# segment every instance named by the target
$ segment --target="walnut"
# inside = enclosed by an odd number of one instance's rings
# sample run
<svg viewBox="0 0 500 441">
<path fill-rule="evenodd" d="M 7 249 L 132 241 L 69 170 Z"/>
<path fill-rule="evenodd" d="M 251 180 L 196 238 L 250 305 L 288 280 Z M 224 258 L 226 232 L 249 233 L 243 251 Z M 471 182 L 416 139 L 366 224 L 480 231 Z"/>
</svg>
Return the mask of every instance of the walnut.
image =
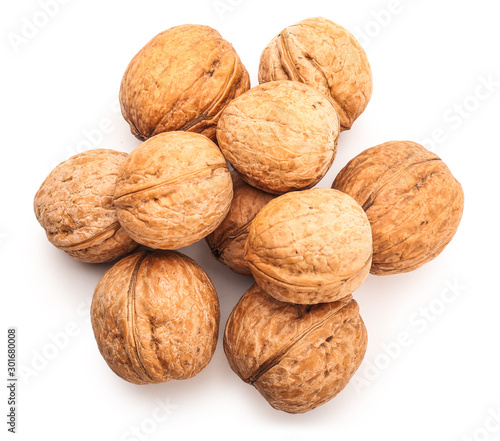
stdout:
<svg viewBox="0 0 500 441">
<path fill-rule="evenodd" d="M 339 131 L 339 120 L 336 110 L 323 95 L 309 86 L 288 80 L 263 84 L 254 88 L 232 101 L 222 113 L 217 129 L 217 140 L 225 157 L 250 185 L 267 192 L 280 194 L 289 191 L 313 187 L 325 175 L 335 158 Z"/>
<path fill-rule="evenodd" d="M 257 189 L 245 183 L 237 172 L 233 170 L 231 173 L 233 184 L 233 191 L 234 195 L 229 212 L 221 224 L 209 235 L 205 238 L 215 258 L 239 274 L 248 275 L 252 275 L 244 255 L 244 248 L 251 222 L 263 206 L 276 196 Z"/>
<path fill-rule="evenodd" d="M 350 161 L 337 176 L 332 187 L 351 195 L 364 209 L 372 226 L 374 251 L 371 273 L 380 275 L 407 272 L 418 268 L 438 255 L 452 239 L 459 225 L 463 211 L 464 197 L 461 185 L 453 176 L 448 168 L 438 156 L 416 143 L 408 141 L 388 142 L 366 150 Z"/>
<path fill-rule="evenodd" d="M 354 121 L 359 117 L 366 107 L 371 97 L 372 89 L 372 77 L 370 65 L 364 50 L 352 34 L 342 27 L 325 18 L 318 17 L 307 19 L 286 28 L 272 40 L 262 53 L 259 70 L 259 82 L 263 83 L 271 81 L 288 79 L 301 82 L 314 87 L 328 98 L 338 111 L 342 130 L 350 129 Z"/>
<path fill-rule="evenodd" d="M 177 252 L 163 251 L 150 252 L 144 251 L 124 258 L 107 271 L 99 282 L 94 293 L 91 308 L 92 326 L 99 350 L 109 367 L 120 377 L 135 384 L 157 383 L 190 378 L 200 372 L 209 362 L 215 350 L 218 335 L 219 317 L 219 306 L 217 294 L 208 276 L 193 260 Z"/>
<path fill-rule="evenodd" d="M 201 133 L 215 140 L 216 123 L 223 108 L 233 99 L 250 88 L 249 75 L 232 46 L 215 30 L 207 26 L 195 25 L 182 25 L 167 30 L 159 34 L 141 49 L 128 66 L 122 80 L 120 91 L 120 101 L 123 116 L 129 124 L 134 135 L 141 140 L 145 140 L 159 133 L 169 131 L 189 131 Z"/>
<path fill-rule="evenodd" d="M 215 143 L 201 134 L 186 132 L 170 132 L 157 135 L 143 143 L 132 152 L 122 166 L 117 178 L 114 201 L 119 221 L 130 236 L 139 243 L 153 248 L 164 249 L 174 249 L 189 245 L 201 239 L 213 231 L 222 221 L 229 210 L 232 197 L 232 184 L 229 170 L 223 156 Z"/>
<path fill-rule="evenodd" d="M 119 168 L 126 158 L 128 154 L 106 149 L 95 149 L 78 154 L 56 166 L 41 185 L 34 199 L 34 209 L 37 220 L 45 230 L 47 237 L 51 243 L 74 258 L 83 262 L 96 263 L 112 261 L 130 252 L 138 246 L 125 232 L 119 223 L 112 202 L 116 176 Z"/>
<path fill-rule="evenodd" d="M 303 413 L 322 405 L 338 394 L 347 384 L 363 360 L 367 344 L 367 333 L 356 302 L 349 296 L 335 302 L 312 305 L 300 305 L 280 302 L 264 292 L 260 287 L 254 284 L 243 296 L 232 312 L 226 325 L 224 337 L 224 349 L 231 368 L 244 381 L 253 385 L 274 408 L 291 413 Z"/>
<path fill-rule="evenodd" d="M 371 227 L 365 213 L 355 200 L 343 193 L 329 189 L 313 189 L 304 191 L 287 193 L 269 202 L 257 215 L 251 225 L 245 248 L 245 257 L 256 281 L 265 291 L 281 301 L 303 304 L 311 304 L 335 301 L 350 294 L 359 287 L 368 274 L 371 265 L 372 249 Z"/>
</svg>

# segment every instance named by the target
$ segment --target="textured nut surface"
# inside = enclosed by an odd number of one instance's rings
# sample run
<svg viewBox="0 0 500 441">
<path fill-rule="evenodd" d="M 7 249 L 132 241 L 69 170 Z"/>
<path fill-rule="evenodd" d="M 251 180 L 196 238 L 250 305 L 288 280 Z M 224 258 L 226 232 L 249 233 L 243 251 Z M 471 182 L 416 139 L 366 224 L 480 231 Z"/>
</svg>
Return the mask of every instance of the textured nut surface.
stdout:
<svg viewBox="0 0 500 441">
<path fill-rule="evenodd" d="M 336 302 L 308 306 L 280 302 L 264 292 L 260 287 L 254 284 L 243 296 L 232 312 L 226 325 L 224 337 L 224 349 L 230 365 L 234 372 L 246 382 L 253 385 L 274 408 L 291 413 L 303 413 L 323 404 L 338 394 L 347 384 L 361 363 L 366 350 L 367 334 L 356 303 L 350 295 Z"/>
<path fill-rule="evenodd" d="M 209 362 L 216 348 L 219 320 L 219 306 L 217 294 L 208 276 L 193 260 L 179 253 L 171 251 L 138 252 L 121 260 L 105 273 L 99 282 L 94 293 L 91 308 L 92 326 L 99 350 L 110 368 L 120 377 L 135 384 L 158 383 L 176 379 L 186 379 L 198 374 Z"/>
<path fill-rule="evenodd" d="M 332 187 L 351 195 L 365 210 L 372 227 L 374 252 L 371 273 L 380 275 L 407 272 L 416 269 L 437 256 L 454 236 L 460 222 L 463 210 L 464 196 L 460 183 L 454 178 L 449 169 L 438 156 L 416 143 L 408 141 L 396 141 L 383 144 L 366 150 L 354 158 L 343 168 L 334 181 Z"/>
<path fill-rule="evenodd" d="M 372 245 L 370 224 L 363 210 L 354 199 L 343 193 L 329 189 L 313 189 L 304 191 L 287 193 L 269 202 L 257 215 L 251 225 L 245 248 L 245 256 L 256 282 L 267 292 L 279 300 L 302 304 L 311 304 L 334 301 L 350 294 L 359 287 L 368 274 L 371 265 Z"/>
<path fill-rule="evenodd" d="M 203 135 L 187 132 L 168 132 L 156 136 L 143 143 L 132 152 L 121 168 L 117 179 L 114 201 L 119 221 L 130 236 L 143 245 L 161 249 L 174 249 L 189 245 L 201 239 L 213 231 L 225 217 L 230 207 L 232 196 L 232 184 L 229 170 L 225 160 L 217 146 Z"/>
<path fill-rule="evenodd" d="M 240 274 L 247 275 L 252 275 L 244 255 L 244 247 L 248 234 L 250 228 L 250 224 L 262 207 L 276 196 L 257 189 L 245 183 L 239 174 L 234 169 L 231 173 L 233 184 L 233 197 L 230 210 L 223 222 L 209 235 L 205 238 L 215 258 L 226 265 L 234 271 Z"/>
<path fill-rule="evenodd" d="M 215 130 L 220 113 L 231 100 L 250 88 L 249 75 L 232 46 L 215 30 L 207 26 L 195 25 L 182 25 L 167 30 L 157 35 L 132 59 L 123 77 L 120 90 L 120 101 L 123 116 L 130 125 L 132 133 L 139 139 L 144 140 L 159 133 L 169 131 L 191 131 L 201 133 L 215 140 Z"/>
<path fill-rule="evenodd" d="M 328 98 L 339 112 L 341 130 L 347 130 L 365 109 L 371 97 L 372 89 L 372 78 L 371 69 L 366 54 L 361 46 L 351 33 L 342 27 L 325 18 L 319 17 L 304 20 L 292 26 L 286 28 L 272 40 L 262 53 L 259 70 L 259 82 L 263 83 L 271 81 L 288 79 L 301 82 L 314 87 Z"/>
<path fill-rule="evenodd" d="M 283 193 L 288 191 L 312 187 L 325 175 L 335 158 L 339 131 L 338 115 L 334 108 L 324 96 L 309 86 L 291 81 L 278 81 L 257 86 L 231 102 L 222 113 L 217 129 L 217 140 L 225 157 L 250 185 L 271 193 Z"/>
<path fill-rule="evenodd" d="M 34 209 L 37 220 L 45 230 L 47 237 L 51 243 L 77 260 L 92 263 L 111 261 L 128 253 L 138 246 L 125 232 L 119 223 L 112 202 L 117 172 L 128 154 L 106 149 L 95 149 L 78 154 L 56 166 L 41 185 L 34 199 Z"/>
</svg>

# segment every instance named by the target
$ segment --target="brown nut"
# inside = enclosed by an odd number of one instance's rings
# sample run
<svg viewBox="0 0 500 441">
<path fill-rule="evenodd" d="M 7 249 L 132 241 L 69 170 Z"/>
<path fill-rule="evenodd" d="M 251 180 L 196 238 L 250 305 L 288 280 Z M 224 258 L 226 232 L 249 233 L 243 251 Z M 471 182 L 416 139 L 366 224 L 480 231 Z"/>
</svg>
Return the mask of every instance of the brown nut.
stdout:
<svg viewBox="0 0 500 441">
<path fill-rule="evenodd" d="M 156 136 L 143 143 L 132 152 L 121 168 L 117 178 L 114 201 L 119 221 L 130 236 L 143 245 L 160 249 L 174 249 L 189 245 L 201 239 L 213 231 L 222 221 L 229 210 L 232 197 L 232 184 L 229 170 L 223 156 L 215 143 L 201 134 L 186 132 L 168 132 Z"/>
<path fill-rule="evenodd" d="M 130 125 L 132 133 L 141 140 L 145 140 L 159 133 L 169 131 L 189 131 L 201 133 L 215 140 L 215 132 L 218 119 L 223 108 L 233 99 L 250 88 L 249 75 L 232 46 L 215 30 L 207 26 L 195 25 L 182 25 L 167 30 L 159 34 L 143 47 L 130 63 L 122 79 L 120 91 L 120 101 L 123 116 Z"/>
<path fill-rule="evenodd" d="M 116 176 L 120 166 L 127 157 L 126 153 L 105 149 L 95 149 L 78 154 L 56 166 L 41 185 L 34 199 L 34 209 L 37 220 L 45 230 L 47 237 L 51 243 L 72 257 L 82 262 L 95 263 L 111 261 L 127 254 L 138 246 L 125 232 L 119 223 L 112 202 L 112 198 L 115 187 Z"/>
<path fill-rule="evenodd" d="M 245 257 L 256 281 L 264 290 L 280 301 L 304 304 L 311 304 L 335 301 L 350 294 L 359 287 L 367 276 L 371 265 L 372 245 L 370 224 L 364 212 L 354 199 L 343 193 L 329 189 L 313 189 L 300 192 L 287 193 L 269 202 L 257 215 L 251 225 L 245 248 Z"/>
<path fill-rule="evenodd" d="M 252 89 L 231 102 L 222 113 L 217 129 L 217 139 L 222 152 L 228 161 L 241 173 L 244 180 L 251 185 L 264 191 L 280 194 L 289 191 L 313 187 L 325 175 L 335 158 L 339 131 L 339 120 L 336 110 L 323 95 L 307 85 L 290 81 L 280 81 L 263 84 Z"/>
<path fill-rule="evenodd" d="M 304 83 L 314 87 L 328 98 L 335 107 L 340 117 L 341 130 L 350 129 L 354 121 L 359 117 L 366 107 L 371 97 L 372 91 L 372 78 L 371 69 L 366 54 L 361 46 L 351 33 L 342 27 L 325 18 L 318 17 L 307 19 L 286 28 L 274 38 L 262 53 L 259 71 L 259 82 L 263 83 L 271 81 L 287 79 Z"/>
<path fill-rule="evenodd" d="M 95 290 L 91 307 L 92 326 L 99 350 L 109 367 L 120 377 L 135 384 L 157 383 L 190 378 L 206 367 L 215 351 L 219 322 L 219 306 L 217 294 L 208 276 L 193 260 L 177 252 L 158 251 L 153 253 L 144 251 L 127 257 L 118 262 L 103 275 Z"/>
<path fill-rule="evenodd" d="M 209 235 L 205 239 L 211 250 L 215 258 L 237 273 L 245 275 L 252 275 L 244 255 L 244 247 L 252 221 L 261 208 L 276 196 L 257 189 L 245 183 L 239 174 L 234 169 L 231 173 L 233 184 L 233 191 L 234 195 L 229 212 L 221 224 Z"/>
<path fill-rule="evenodd" d="M 438 255 L 452 239 L 459 225 L 463 211 L 464 197 L 461 185 L 453 176 L 448 168 L 438 156 L 416 143 L 408 141 L 396 141 L 386 143 L 367 149 L 350 161 L 340 172 L 333 183 L 332 187 L 351 195 L 364 209 L 372 226 L 374 251 L 371 273 L 380 275 L 407 272 L 418 268 Z"/>
<path fill-rule="evenodd" d="M 308 306 L 280 302 L 264 292 L 260 287 L 254 284 L 243 296 L 232 312 L 226 325 L 224 337 L 224 349 L 231 368 L 244 381 L 254 386 L 275 409 L 291 413 L 303 413 L 322 405 L 338 394 L 347 384 L 363 360 L 367 344 L 367 332 L 360 315 L 357 303 L 349 296 L 335 302 Z"/>
</svg>

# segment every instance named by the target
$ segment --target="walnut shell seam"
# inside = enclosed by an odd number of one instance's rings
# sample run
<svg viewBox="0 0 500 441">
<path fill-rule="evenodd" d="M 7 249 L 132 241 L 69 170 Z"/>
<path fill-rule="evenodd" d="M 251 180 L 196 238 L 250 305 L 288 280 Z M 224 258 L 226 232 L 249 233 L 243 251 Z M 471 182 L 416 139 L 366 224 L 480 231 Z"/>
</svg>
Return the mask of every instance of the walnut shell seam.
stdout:
<svg viewBox="0 0 500 441">
<path fill-rule="evenodd" d="M 278 284 L 283 286 L 288 287 L 298 288 L 306 290 L 315 291 L 319 287 L 326 288 L 332 286 L 338 285 L 340 283 L 346 283 L 357 277 L 358 277 L 358 272 L 350 277 L 346 278 L 339 277 L 327 283 L 319 283 L 315 285 L 311 285 L 310 283 L 296 283 L 298 282 L 291 283 L 270 275 L 263 271 L 257 266 L 252 262 L 248 261 L 248 266 L 254 270 L 253 272 L 259 275 L 270 279 L 274 282 Z M 366 261 L 362 268 L 364 268 L 367 266 L 371 266 L 372 258 L 371 255 Z"/>
<path fill-rule="evenodd" d="M 184 182 L 193 178 L 196 178 L 207 173 L 208 170 L 212 176 L 217 170 L 227 168 L 226 163 L 222 164 L 218 164 L 204 167 L 171 179 L 164 179 L 154 183 L 153 185 L 145 186 L 136 190 L 121 194 L 116 194 L 114 197 L 113 202 L 119 201 L 124 199 L 129 196 L 135 195 L 158 188 L 165 186 L 174 185 Z"/>
<path fill-rule="evenodd" d="M 120 223 L 118 221 L 114 222 L 97 234 L 83 241 L 76 243 L 72 245 L 64 246 L 60 246 L 59 248 L 64 251 L 74 251 L 86 248 L 92 246 L 96 242 L 102 239 L 107 239 L 114 236 L 121 227 Z"/>
<path fill-rule="evenodd" d="M 136 324 L 135 300 L 136 294 L 136 285 L 137 277 L 141 264 L 148 255 L 148 253 L 144 253 L 135 264 L 129 284 L 127 295 L 127 326 L 130 330 L 127 334 L 131 336 L 130 340 L 127 342 L 133 350 L 128 352 L 131 365 L 139 377 L 144 381 L 148 383 L 158 383 L 148 373 L 142 361 L 141 355 L 138 346 L 139 339 Z"/>
<path fill-rule="evenodd" d="M 345 304 L 339 305 L 339 307 L 333 310 L 320 321 L 308 328 L 300 334 L 296 335 L 292 340 L 285 345 L 273 355 L 262 363 L 257 370 L 257 371 L 247 378 L 241 378 L 246 382 L 253 385 L 259 378 L 276 365 L 280 363 L 281 359 L 294 348 L 294 346 L 301 342 L 306 336 L 323 326 L 323 324 L 327 322 L 335 315 L 344 309 L 348 307 L 350 303 L 347 301 Z M 332 335 L 326 339 L 329 341 L 334 337 Z"/>
<path fill-rule="evenodd" d="M 229 77 L 221 88 L 222 91 L 218 97 L 214 101 L 212 105 L 206 110 L 202 111 L 200 115 L 192 120 L 185 123 L 181 128 L 177 129 L 179 131 L 188 131 L 197 125 L 197 124 L 206 120 L 209 118 L 217 118 L 217 116 L 221 114 L 224 109 L 222 105 L 218 112 L 212 115 L 210 113 L 220 105 L 228 96 L 230 92 L 234 85 L 239 85 L 241 82 L 241 77 L 239 83 L 234 83 L 234 82 L 238 68 L 237 58 L 234 59 L 232 73 L 230 77 Z M 162 125 L 169 116 L 167 113 L 158 125 Z M 149 135 L 149 138 L 156 131 L 156 126 Z"/>
</svg>

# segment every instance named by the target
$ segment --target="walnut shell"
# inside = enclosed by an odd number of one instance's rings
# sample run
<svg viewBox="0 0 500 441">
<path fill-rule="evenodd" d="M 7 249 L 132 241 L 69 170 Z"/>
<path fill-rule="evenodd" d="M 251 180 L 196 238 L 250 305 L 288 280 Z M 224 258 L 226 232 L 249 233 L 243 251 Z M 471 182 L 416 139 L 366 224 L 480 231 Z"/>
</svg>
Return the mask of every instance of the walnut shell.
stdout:
<svg viewBox="0 0 500 441">
<path fill-rule="evenodd" d="M 328 98 L 339 113 L 341 129 L 348 130 L 365 109 L 371 97 L 372 91 L 372 73 L 366 54 L 360 44 L 349 31 L 325 18 L 318 17 L 307 19 L 286 28 L 272 40 L 262 53 L 259 70 L 259 82 L 263 83 L 276 80 L 292 80 L 301 82 L 314 87 Z"/>
<path fill-rule="evenodd" d="M 372 249 L 371 227 L 365 213 L 355 200 L 343 193 L 329 189 L 314 189 L 305 191 L 288 193 L 269 202 L 257 215 L 251 225 L 245 248 L 245 257 L 256 281 L 263 289 L 278 300 L 288 302 L 303 304 L 311 304 L 335 301 L 350 294 L 359 287 L 368 274 L 371 265 Z"/>
<path fill-rule="evenodd" d="M 182 25 L 167 30 L 159 34 L 146 44 L 130 62 L 122 79 L 119 97 L 123 116 L 130 126 L 132 133 L 141 140 L 145 140 L 159 133 L 169 131 L 189 131 L 201 133 L 215 140 L 215 132 L 218 119 L 223 108 L 233 99 L 250 88 L 249 75 L 232 46 L 215 30 L 207 26 L 195 25 Z"/>
<path fill-rule="evenodd" d="M 232 184 L 229 170 L 223 156 L 215 143 L 201 134 L 186 132 L 168 132 L 156 136 L 143 143 L 132 152 L 121 168 L 117 178 L 114 201 L 119 221 L 130 236 L 143 245 L 160 249 L 174 249 L 189 245 L 201 239 L 213 231 L 222 221 L 229 210 L 232 197 Z"/>
<path fill-rule="evenodd" d="M 232 101 L 222 113 L 217 129 L 217 139 L 222 152 L 228 161 L 241 173 L 244 180 L 251 185 L 264 191 L 279 194 L 284 192 L 312 187 L 326 174 L 336 155 L 339 126 L 338 115 L 334 108 L 324 96 L 309 86 L 288 80 L 263 84 L 254 88 Z"/>
<path fill-rule="evenodd" d="M 211 359 L 217 343 L 219 320 L 219 306 L 217 294 L 208 276 L 193 260 L 177 252 L 169 251 L 148 252 L 144 251 L 127 257 L 118 262 L 103 275 L 95 290 L 91 307 L 92 326 L 99 350 L 109 367 L 120 377 L 135 384 L 157 383 L 190 378 L 204 369 Z"/>
<path fill-rule="evenodd" d="M 452 239 L 459 225 L 463 211 L 464 197 L 461 185 L 453 176 L 448 168 L 438 156 L 416 143 L 408 141 L 397 141 L 386 143 L 367 149 L 350 161 L 340 172 L 331 186 L 350 195 L 364 208 L 372 226 L 374 251 L 371 273 L 380 275 L 401 273 L 414 270 L 436 257 Z"/>
<path fill-rule="evenodd" d="M 82 262 L 97 263 L 112 261 L 134 250 L 138 245 L 125 232 L 119 223 L 112 201 L 117 173 L 121 164 L 125 161 L 128 154 L 108 149 L 95 149 L 78 154 L 56 166 L 41 185 L 34 198 L 34 209 L 37 220 L 45 230 L 47 237 L 51 243 L 72 257 Z"/>
<path fill-rule="evenodd" d="M 337 395 L 347 384 L 363 360 L 367 344 L 367 333 L 356 302 L 349 296 L 335 302 L 307 306 L 280 302 L 254 284 L 243 296 L 232 312 L 226 325 L 224 337 L 224 349 L 231 368 L 242 380 L 254 386 L 275 409 L 291 413 L 303 413 L 322 405 Z"/>
<path fill-rule="evenodd" d="M 205 239 L 211 250 L 215 258 L 237 273 L 245 275 L 252 275 L 244 255 L 244 247 L 252 221 L 261 208 L 276 196 L 257 189 L 245 183 L 239 174 L 234 169 L 231 173 L 233 185 L 233 198 L 229 212 L 221 224 L 209 235 Z"/>
</svg>

